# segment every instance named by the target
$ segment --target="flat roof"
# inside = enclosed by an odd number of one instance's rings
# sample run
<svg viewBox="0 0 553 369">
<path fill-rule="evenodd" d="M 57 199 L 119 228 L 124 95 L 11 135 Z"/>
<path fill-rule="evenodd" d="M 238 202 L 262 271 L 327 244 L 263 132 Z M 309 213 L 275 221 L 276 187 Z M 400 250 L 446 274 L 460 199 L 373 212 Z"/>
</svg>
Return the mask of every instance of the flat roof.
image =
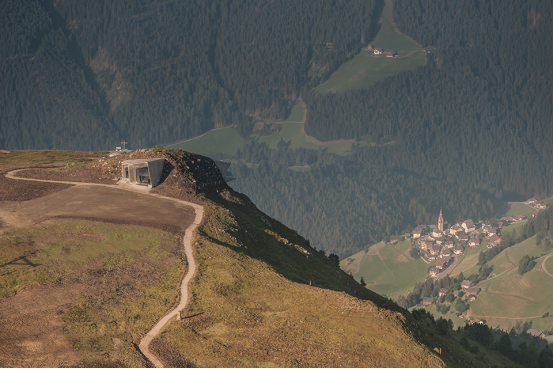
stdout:
<svg viewBox="0 0 553 369">
<path fill-rule="evenodd" d="M 163 158 L 158 158 L 154 159 L 143 159 L 127 160 L 122 163 L 124 164 L 136 164 L 145 163 L 162 160 L 166 160 Z"/>
</svg>

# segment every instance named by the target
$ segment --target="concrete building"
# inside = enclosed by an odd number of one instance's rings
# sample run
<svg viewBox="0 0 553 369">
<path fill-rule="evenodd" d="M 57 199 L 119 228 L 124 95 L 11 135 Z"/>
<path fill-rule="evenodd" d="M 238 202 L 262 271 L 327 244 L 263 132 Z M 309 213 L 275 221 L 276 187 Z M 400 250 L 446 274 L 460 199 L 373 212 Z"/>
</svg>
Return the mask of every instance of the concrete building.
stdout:
<svg viewBox="0 0 553 369">
<path fill-rule="evenodd" d="M 230 161 L 213 159 L 215 163 L 219 169 L 223 177 L 223 178 L 227 183 L 231 181 L 236 179 L 236 178 L 229 175 L 227 175 L 231 163 Z"/>
<path fill-rule="evenodd" d="M 155 159 L 145 159 L 127 160 L 122 163 L 122 178 L 128 180 L 129 183 L 143 185 L 153 187 L 157 186 L 160 182 L 162 172 L 165 161 L 164 157 Z"/>
</svg>

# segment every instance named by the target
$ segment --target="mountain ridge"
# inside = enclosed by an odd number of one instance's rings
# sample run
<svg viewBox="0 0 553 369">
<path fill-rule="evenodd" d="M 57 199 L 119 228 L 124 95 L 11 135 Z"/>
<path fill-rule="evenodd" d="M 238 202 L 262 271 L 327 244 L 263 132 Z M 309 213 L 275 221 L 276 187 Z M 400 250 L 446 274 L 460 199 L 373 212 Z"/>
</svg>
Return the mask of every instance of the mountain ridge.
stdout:
<svg viewBox="0 0 553 369">
<path fill-rule="evenodd" d="M 163 336 L 152 341 L 153 348 L 165 363 L 186 362 L 202 366 L 247 366 L 270 363 L 276 366 L 368 366 L 444 366 L 444 360 L 452 365 L 470 365 L 481 361 L 457 345 L 455 339 L 438 339 L 430 326 L 419 322 L 392 302 L 364 288 L 335 266 L 323 253 L 312 248 L 304 238 L 258 210 L 246 196 L 225 189 L 220 192 L 200 196 L 206 213 L 193 240 L 198 269 L 192 285 L 193 292 L 191 304 L 183 313 L 185 319 L 171 324 Z M 119 314 L 121 303 L 116 300 L 102 300 L 103 292 L 71 303 L 61 313 L 65 333 L 77 355 L 85 358 L 85 365 L 107 365 L 117 359 L 123 366 L 141 362 L 131 345 L 150 323 L 135 315 L 135 323 L 125 330 L 111 328 L 109 315 Z M 23 152 L 4 154 L 14 167 L 34 166 L 33 155 Z M 34 256 L 26 256 L 32 263 L 52 266 L 49 258 L 55 256 L 50 246 Z M 68 158 L 76 164 L 91 154 L 55 152 L 51 154 L 59 164 Z M 48 175 L 64 178 L 66 172 L 75 174 L 74 168 L 94 168 L 103 156 L 98 154 L 93 162 L 52 172 Z M 123 300 L 132 306 L 138 297 L 145 304 L 152 304 L 148 298 L 158 287 L 154 284 L 147 287 L 151 292 Z M 124 265 L 117 259 L 103 266 L 114 272 Z M 3 234 L 14 235 L 24 230 L 2 229 Z M 132 307 L 127 318 L 124 313 L 120 318 L 127 322 L 137 307 Z M 441 359 L 430 347 L 443 347 Z M 171 283 L 164 288 L 175 293 L 175 285 Z M 153 150 L 136 155 L 162 154 Z M 139 288 L 131 283 L 126 287 L 130 291 Z M 84 227 L 97 227 L 79 220 Z M 184 157 L 202 159 L 183 152 Z M 9 298 L 0 300 L 0 305 L 9 302 Z M 60 279 L 63 284 L 72 273 Z M 92 342 L 99 346 L 90 352 Z M 46 289 L 51 282 L 43 281 Z M 171 305 L 172 297 L 164 300 Z M 321 330 L 328 333 L 321 337 Z"/>
</svg>

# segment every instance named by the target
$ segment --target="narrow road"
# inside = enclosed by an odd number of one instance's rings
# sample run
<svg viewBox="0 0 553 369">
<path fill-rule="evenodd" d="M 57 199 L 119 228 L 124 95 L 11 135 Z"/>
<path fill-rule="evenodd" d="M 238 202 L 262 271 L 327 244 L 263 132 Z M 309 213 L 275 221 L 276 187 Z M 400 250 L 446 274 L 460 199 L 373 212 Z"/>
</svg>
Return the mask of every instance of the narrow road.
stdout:
<svg viewBox="0 0 553 369">
<path fill-rule="evenodd" d="M 549 255 L 545 257 L 542 263 L 542 270 L 551 277 L 553 278 L 553 275 L 547 271 L 546 267 L 545 266 L 546 261 L 549 257 L 553 256 L 553 255 Z"/>
<path fill-rule="evenodd" d="M 97 184 L 93 183 L 73 182 L 46 180 L 16 177 L 14 174 L 25 169 L 20 169 L 11 171 L 5 174 L 5 177 L 14 180 L 20 180 L 44 182 L 70 184 L 78 186 L 81 185 L 89 185 L 121 189 L 168 200 L 183 204 L 192 207 L 195 212 L 195 218 L 191 225 L 185 230 L 185 234 L 183 238 L 183 242 L 186 258 L 188 262 L 188 269 L 186 274 L 181 283 L 180 290 L 180 301 L 177 307 L 161 318 L 158 322 L 143 338 L 139 344 L 139 348 L 146 358 L 155 365 L 156 368 L 164 368 L 163 363 L 154 354 L 149 351 L 149 343 L 159 334 L 170 319 L 174 318 L 185 308 L 188 301 L 188 284 L 193 277 L 196 271 L 196 266 L 191 243 L 193 233 L 201 221 L 203 216 L 204 210 L 202 206 L 189 202 L 151 193 L 149 192 L 149 188 L 144 186 L 135 186 L 124 183 L 118 183 L 117 185 Z"/>
</svg>

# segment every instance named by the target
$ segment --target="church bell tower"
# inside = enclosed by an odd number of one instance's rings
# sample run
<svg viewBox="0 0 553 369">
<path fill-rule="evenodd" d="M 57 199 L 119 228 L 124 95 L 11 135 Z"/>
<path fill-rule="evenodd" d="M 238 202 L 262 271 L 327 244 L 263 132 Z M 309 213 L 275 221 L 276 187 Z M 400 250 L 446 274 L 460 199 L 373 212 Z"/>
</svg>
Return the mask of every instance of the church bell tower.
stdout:
<svg viewBox="0 0 553 369">
<path fill-rule="evenodd" d="M 443 232 L 443 224 L 442 209 L 440 209 L 440 212 L 438 220 L 438 227 L 439 231 Z"/>
</svg>

